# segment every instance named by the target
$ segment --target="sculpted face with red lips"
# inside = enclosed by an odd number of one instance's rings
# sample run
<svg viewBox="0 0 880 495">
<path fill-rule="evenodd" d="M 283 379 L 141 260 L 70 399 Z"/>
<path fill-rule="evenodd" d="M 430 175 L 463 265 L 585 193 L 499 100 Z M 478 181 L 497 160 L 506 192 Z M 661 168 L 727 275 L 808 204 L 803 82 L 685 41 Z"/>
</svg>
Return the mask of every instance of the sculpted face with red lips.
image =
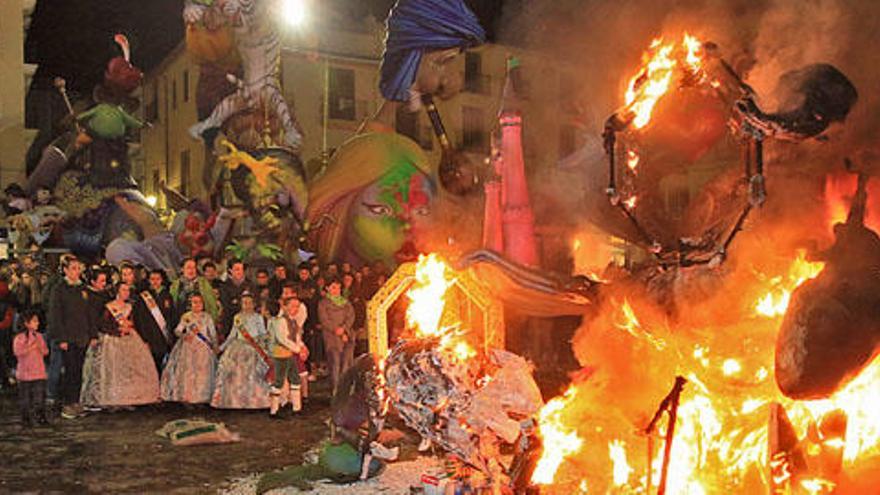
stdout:
<svg viewBox="0 0 880 495">
<path fill-rule="evenodd" d="M 312 228 L 309 235 L 313 247 L 326 261 L 335 260 L 360 264 L 365 262 L 382 261 L 391 265 L 414 258 L 423 247 L 420 243 L 431 219 L 436 187 L 428 159 L 419 146 L 406 137 L 388 132 L 378 132 L 358 136 L 341 147 L 334 156 L 325 174 L 312 185 L 307 215 Z"/>
</svg>

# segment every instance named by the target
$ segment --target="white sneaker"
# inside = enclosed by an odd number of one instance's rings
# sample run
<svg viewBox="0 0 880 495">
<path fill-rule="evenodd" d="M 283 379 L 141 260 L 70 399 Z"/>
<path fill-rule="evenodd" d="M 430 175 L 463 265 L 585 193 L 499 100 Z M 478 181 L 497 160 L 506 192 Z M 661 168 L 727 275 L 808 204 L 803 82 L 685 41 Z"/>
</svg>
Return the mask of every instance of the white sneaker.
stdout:
<svg viewBox="0 0 880 495">
<path fill-rule="evenodd" d="M 420 452 L 424 452 L 430 449 L 432 445 L 432 441 L 431 440 L 427 438 L 423 438 L 418 447 L 418 451 Z"/>
<path fill-rule="evenodd" d="M 395 447 L 391 448 L 386 447 L 380 443 L 375 441 L 370 444 L 371 448 L 371 452 L 373 456 L 379 459 L 389 461 L 394 461 L 398 458 L 399 452 L 399 447 Z"/>
</svg>

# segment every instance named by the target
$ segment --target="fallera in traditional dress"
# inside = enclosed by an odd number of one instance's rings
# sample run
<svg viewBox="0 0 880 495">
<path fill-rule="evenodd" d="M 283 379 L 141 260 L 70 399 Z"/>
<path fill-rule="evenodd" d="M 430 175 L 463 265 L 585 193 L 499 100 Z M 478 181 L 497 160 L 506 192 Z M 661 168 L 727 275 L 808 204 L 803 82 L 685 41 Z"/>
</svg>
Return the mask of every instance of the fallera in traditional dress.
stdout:
<svg viewBox="0 0 880 495">
<path fill-rule="evenodd" d="M 218 339 L 212 318 L 207 312 L 198 313 L 187 312 L 182 317 L 175 330 L 178 340 L 170 354 L 161 378 L 161 396 L 164 401 L 191 403 L 207 403 L 211 401 L 217 364 L 217 359 L 213 349 Z"/>
<path fill-rule="evenodd" d="M 240 313 L 235 316 L 229 337 L 224 344 L 225 349 L 219 361 L 214 391 L 211 403 L 211 407 L 229 409 L 264 409 L 269 407 L 270 384 L 267 379 L 269 368 L 268 355 L 265 350 L 268 345 L 268 336 L 263 318 L 260 314 L 253 312 L 248 314 Z"/>
<path fill-rule="evenodd" d="M 83 371 L 83 380 L 81 392 L 82 405 L 104 407 L 133 406 L 159 402 L 159 378 L 148 346 L 134 330 L 125 336 L 120 333 L 120 323 L 125 320 L 130 322 L 132 317 L 132 307 L 129 303 L 119 306 L 109 303 L 105 307 L 99 328 L 98 344 L 88 349 Z"/>
</svg>

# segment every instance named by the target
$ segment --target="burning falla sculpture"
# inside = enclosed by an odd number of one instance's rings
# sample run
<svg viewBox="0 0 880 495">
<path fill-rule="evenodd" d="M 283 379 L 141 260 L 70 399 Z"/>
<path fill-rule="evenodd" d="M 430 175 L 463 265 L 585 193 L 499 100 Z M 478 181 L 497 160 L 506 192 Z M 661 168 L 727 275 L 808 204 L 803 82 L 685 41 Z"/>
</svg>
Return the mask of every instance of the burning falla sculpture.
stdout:
<svg viewBox="0 0 880 495">
<path fill-rule="evenodd" d="M 877 346 L 880 341 L 880 236 L 864 225 L 867 196 L 866 187 L 867 177 L 860 173 L 856 193 L 846 222 L 834 225 L 835 244 L 822 255 L 826 264 L 824 270 L 815 278 L 804 283 L 794 292 L 778 335 L 776 350 L 776 380 L 781 391 L 787 396 L 798 399 L 814 399 L 828 397 L 860 372 L 876 353 Z"/>
</svg>

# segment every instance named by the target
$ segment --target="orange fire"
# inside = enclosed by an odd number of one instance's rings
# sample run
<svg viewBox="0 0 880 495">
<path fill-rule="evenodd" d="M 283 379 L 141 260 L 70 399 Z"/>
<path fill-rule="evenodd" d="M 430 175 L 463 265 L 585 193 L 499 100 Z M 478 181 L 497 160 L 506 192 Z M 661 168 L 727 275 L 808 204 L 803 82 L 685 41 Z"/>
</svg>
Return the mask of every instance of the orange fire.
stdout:
<svg viewBox="0 0 880 495">
<path fill-rule="evenodd" d="M 575 401 L 578 390 L 572 385 L 563 395 L 548 402 L 540 411 L 538 420 L 539 434 L 543 444 L 543 451 L 531 478 L 532 484 L 545 485 L 553 482 L 557 471 L 564 459 L 579 452 L 584 442 L 572 428 L 566 426 L 563 421 L 562 413 L 568 405 Z"/>
<path fill-rule="evenodd" d="M 796 287 L 820 274 L 825 264 L 806 260 L 806 251 L 798 251 L 788 266 L 770 275 L 756 274 L 745 267 L 736 269 L 738 286 L 727 287 L 723 297 L 682 301 L 675 329 L 661 313 L 637 312 L 632 304 L 637 296 L 607 298 L 595 321 L 583 327 L 574 340 L 577 357 L 592 369 L 589 380 L 571 385 L 564 395 L 548 402 L 540 414 L 540 431 L 545 449 L 533 478 L 545 494 L 569 494 L 577 491 L 620 495 L 656 493 L 663 456 L 665 424 L 649 440 L 640 433 L 675 374 L 686 377 L 688 382 L 681 397 L 665 493 L 692 495 L 747 493 L 782 493 L 796 495 L 841 493 L 840 482 L 867 468 L 880 474 L 880 357 L 876 357 L 858 376 L 826 400 L 796 401 L 781 395 L 773 377 L 777 333 Z M 722 84 L 705 74 L 703 46 L 698 39 L 685 33 L 680 42 L 655 39 L 643 56 L 641 69 L 628 81 L 624 110 L 618 114 L 638 130 L 648 125 L 658 101 L 681 83 L 694 82 L 717 88 Z M 809 467 L 790 466 L 784 457 L 770 454 L 770 420 L 772 406 L 780 404 L 792 423 Z M 824 187 L 828 226 L 845 221 L 856 189 L 856 176 L 829 176 Z M 880 232 L 880 180 L 868 184 L 867 227 Z M 824 437 L 819 425 L 833 413 L 846 417 L 846 434 Z M 842 461 L 840 476 L 823 471 L 824 456 Z M 627 151 L 625 161 L 634 174 L 639 164 L 638 152 Z M 580 240 L 575 241 L 574 254 L 585 249 Z"/>
<path fill-rule="evenodd" d="M 634 173 L 636 173 L 638 165 L 640 161 L 640 157 L 638 153 L 633 150 L 627 150 L 627 165 L 630 170 Z"/>
<path fill-rule="evenodd" d="M 681 399 L 671 456 L 666 494 L 698 494 L 767 493 L 769 482 L 768 422 L 771 403 L 782 404 L 800 438 L 810 438 L 804 452 L 815 457 L 835 450 L 841 453 L 845 470 L 869 459 L 880 459 L 880 357 L 874 361 L 859 376 L 827 400 L 805 402 L 788 399 L 780 393 L 772 377 L 775 340 L 782 313 L 750 319 L 746 316 L 731 328 L 670 329 L 667 322 L 637 311 L 629 300 L 608 301 L 609 339 L 632 339 L 638 351 L 626 358 L 613 348 L 603 348 L 604 337 L 589 346 L 593 353 L 607 353 L 610 361 L 631 359 L 632 372 L 644 379 L 634 379 L 631 387 L 641 390 L 649 387 L 647 380 L 657 373 L 684 375 L 688 381 Z M 633 432 L 645 426 L 645 416 L 653 412 L 649 404 L 638 414 L 627 418 L 615 408 L 618 387 L 591 396 L 591 387 L 601 386 L 602 378 L 597 378 L 599 385 L 589 382 L 572 385 L 564 396 L 550 401 L 541 415 L 542 436 L 545 440 L 547 466 L 533 479 L 543 484 L 542 494 L 571 494 L 577 486 L 568 480 L 583 478 L 594 493 L 621 494 L 654 493 L 659 483 L 665 426 L 654 436 L 650 460 L 646 457 L 647 439 Z M 814 474 L 805 477 L 776 460 L 778 471 L 788 474 L 774 481 L 791 495 L 828 494 L 836 489 L 837 480 Z M 786 272 L 773 278 L 771 282 L 790 291 L 819 272 L 823 266 L 806 261 L 801 251 Z M 845 437 L 815 438 L 815 426 L 827 413 L 840 410 L 848 419 Z M 769 281 L 754 277 L 756 288 Z M 648 397 L 662 398 L 662 390 Z M 742 290 L 742 295 L 758 293 Z"/>
<path fill-rule="evenodd" d="M 455 280 L 449 267 L 438 255 L 432 253 L 426 256 L 420 255 L 416 267 L 413 286 L 408 290 L 407 295 L 410 302 L 406 312 L 407 325 L 413 330 L 418 338 L 439 337 L 439 347 L 449 350 L 457 359 L 463 360 L 476 356 L 476 351 L 462 338 L 458 329 L 459 321 L 451 324 L 441 325 L 445 307 L 448 290 L 454 285 Z"/>
<path fill-rule="evenodd" d="M 826 216 L 829 233 L 831 233 L 833 226 L 837 223 L 846 222 L 853 196 L 856 190 L 857 178 L 854 174 L 844 174 L 842 175 L 828 175 L 825 182 L 824 195 L 826 210 Z M 866 226 L 876 232 L 880 232 L 880 181 L 870 179 L 867 188 L 869 202 L 867 209 L 865 222 Z"/>
<path fill-rule="evenodd" d="M 661 350 L 666 347 L 666 342 L 661 338 L 657 338 L 650 332 L 643 328 L 632 307 L 626 299 L 620 307 L 620 313 L 621 317 L 616 325 L 620 329 L 625 331 L 634 337 L 639 339 L 643 339 L 648 342 L 657 349 Z"/>
<path fill-rule="evenodd" d="M 772 287 L 755 305 L 755 312 L 762 317 L 775 317 L 784 315 L 790 302 L 791 292 L 804 282 L 819 275 L 824 267 L 824 263 L 806 261 L 806 251 L 800 250 L 788 273 L 785 277 L 777 277 L 771 280 Z"/>
<path fill-rule="evenodd" d="M 686 76 L 694 77 L 702 75 L 702 63 L 703 59 L 702 46 L 699 40 L 685 33 L 680 43 L 670 42 L 665 44 L 662 38 L 654 39 L 647 52 L 642 55 L 643 66 L 636 75 L 630 79 L 625 96 L 626 111 L 633 116 L 633 126 L 639 130 L 650 122 L 652 112 L 657 103 L 668 91 L 674 83 Z"/>
</svg>

